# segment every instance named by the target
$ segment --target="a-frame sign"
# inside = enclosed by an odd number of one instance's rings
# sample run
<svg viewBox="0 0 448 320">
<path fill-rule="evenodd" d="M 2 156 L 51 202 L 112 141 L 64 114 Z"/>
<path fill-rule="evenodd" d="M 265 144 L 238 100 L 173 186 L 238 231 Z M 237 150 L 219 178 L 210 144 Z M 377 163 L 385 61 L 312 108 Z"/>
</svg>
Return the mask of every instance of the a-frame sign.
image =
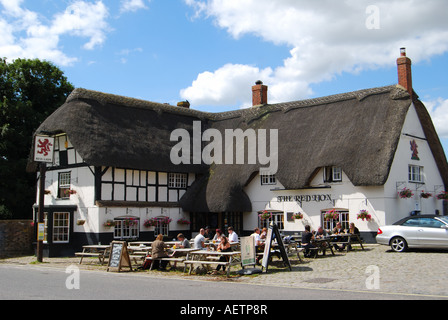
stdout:
<svg viewBox="0 0 448 320">
<path fill-rule="evenodd" d="M 277 225 L 271 224 L 269 227 L 266 239 L 263 257 L 262 263 L 262 267 L 268 272 L 268 266 L 270 259 L 272 243 L 272 240 L 275 238 L 277 242 L 277 245 L 284 263 L 286 267 L 289 267 L 290 272 L 292 269 L 291 265 L 284 246 L 281 236 L 278 229 Z"/>
</svg>

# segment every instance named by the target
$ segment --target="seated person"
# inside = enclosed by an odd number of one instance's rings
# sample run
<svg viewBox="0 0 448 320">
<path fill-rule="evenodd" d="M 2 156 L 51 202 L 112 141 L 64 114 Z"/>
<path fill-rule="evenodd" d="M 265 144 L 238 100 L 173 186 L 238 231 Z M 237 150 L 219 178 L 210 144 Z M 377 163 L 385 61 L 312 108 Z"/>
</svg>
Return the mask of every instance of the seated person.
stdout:
<svg viewBox="0 0 448 320">
<path fill-rule="evenodd" d="M 180 243 L 179 245 L 175 245 L 179 248 L 191 248 L 190 242 L 188 241 L 182 233 L 180 233 L 177 235 L 177 239 L 181 242 Z"/>
<path fill-rule="evenodd" d="M 344 234 L 346 233 L 342 226 L 340 222 L 337 222 L 336 226 L 333 230 L 333 234 L 337 235 Z M 336 250 L 343 251 L 345 248 L 345 243 L 337 244 L 336 243 L 333 245 Z M 346 242 L 348 238 L 344 237 L 338 237 L 337 242 Z"/>
<path fill-rule="evenodd" d="M 318 254 L 316 250 L 309 250 L 316 247 L 314 245 L 312 242 L 314 240 L 314 236 L 312 232 L 310 231 L 311 229 L 309 225 L 307 225 L 305 226 L 305 230 L 302 234 L 302 247 L 305 248 L 304 256 L 307 257 L 311 257 L 311 251 L 314 251 L 314 254 Z"/>
<path fill-rule="evenodd" d="M 166 257 L 170 257 L 166 251 L 165 250 L 167 247 L 164 242 L 163 239 L 163 235 L 159 234 L 156 239 L 152 244 L 152 259 L 162 258 Z M 166 266 L 168 263 L 168 261 L 163 261 L 153 260 L 152 263 L 154 264 L 152 269 L 157 268 L 160 270 L 165 270 Z"/>
<path fill-rule="evenodd" d="M 200 249 L 202 250 L 206 248 L 205 241 L 205 236 L 204 238 L 205 230 L 206 229 L 201 228 L 199 234 L 195 237 L 194 242 L 194 248 L 196 249 Z"/>
<path fill-rule="evenodd" d="M 316 239 L 317 238 L 324 238 L 328 235 L 326 231 L 327 230 L 325 230 L 320 226 L 319 226 L 317 231 L 316 231 L 314 235 Z"/>
<path fill-rule="evenodd" d="M 264 243 L 261 241 L 260 236 L 260 229 L 257 227 L 256 227 L 253 234 L 250 235 L 253 237 L 254 237 L 255 247 L 255 252 L 258 253 L 263 252 L 264 248 Z M 262 258 L 259 256 L 257 256 L 256 259 L 256 263 L 259 264 L 259 260 Z"/>
<path fill-rule="evenodd" d="M 232 252 L 230 243 L 225 235 L 221 236 L 220 242 L 217 246 L 217 251 L 224 252 Z M 222 256 L 221 256 L 219 260 L 221 262 L 226 262 L 228 261 L 228 257 Z M 217 272 L 221 269 L 222 266 L 224 272 L 226 269 L 226 267 L 224 266 L 218 265 L 216 269 L 216 273 Z"/>
</svg>

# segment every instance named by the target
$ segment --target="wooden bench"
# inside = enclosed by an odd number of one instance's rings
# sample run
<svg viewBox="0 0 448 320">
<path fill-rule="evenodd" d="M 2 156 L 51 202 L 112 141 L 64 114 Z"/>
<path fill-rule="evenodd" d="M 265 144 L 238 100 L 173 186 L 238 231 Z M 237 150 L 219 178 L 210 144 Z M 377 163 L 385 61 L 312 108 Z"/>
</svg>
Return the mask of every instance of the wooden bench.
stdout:
<svg viewBox="0 0 448 320">
<path fill-rule="evenodd" d="M 77 252 L 76 251 L 75 256 L 80 256 L 81 258 L 79 264 L 81 264 L 84 257 L 98 257 L 100 263 L 103 264 L 104 260 L 104 255 L 103 253 L 81 252 Z"/>
<path fill-rule="evenodd" d="M 190 265 L 189 271 L 189 275 L 191 275 L 192 269 L 194 264 L 209 265 L 213 265 L 217 266 L 219 265 L 223 266 L 227 268 L 227 277 L 231 276 L 230 275 L 230 267 L 233 265 L 239 264 L 240 263 L 235 263 L 216 261 L 209 261 L 203 260 L 205 261 L 184 261 L 185 267 L 186 269 L 187 265 Z"/>
<path fill-rule="evenodd" d="M 185 262 L 186 258 L 186 257 L 171 258 L 169 257 L 157 258 L 153 259 L 152 257 L 146 257 L 147 260 L 152 260 L 152 262 L 149 270 L 151 270 L 153 269 L 154 261 L 168 261 L 169 263 L 174 262 L 174 266 L 173 267 L 175 268 L 177 263 L 180 262 L 180 263 Z"/>
</svg>

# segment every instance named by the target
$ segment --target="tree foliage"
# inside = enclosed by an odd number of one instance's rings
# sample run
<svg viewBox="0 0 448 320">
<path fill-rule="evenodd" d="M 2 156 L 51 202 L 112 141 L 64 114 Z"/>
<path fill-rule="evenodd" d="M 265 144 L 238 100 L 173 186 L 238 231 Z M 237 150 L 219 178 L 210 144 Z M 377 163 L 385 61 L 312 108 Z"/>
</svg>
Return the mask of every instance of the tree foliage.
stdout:
<svg viewBox="0 0 448 320">
<path fill-rule="evenodd" d="M 69 83 L 61 70 L 49 62 L 36 59 L 17 59 L 9 63 L 6 58 L 0 58 L 0 191 L 0 218 L 29 218 L 31 214 L 31 207 L 35 200 L 35 190 L 36 178 L 35 174 L 26 173 L 26 166 L 30 152 L 33 133 L 44 120 L 54 111 L 63 104 L 68 95 L 73 89 L 73 85 Z"/>
</svg>

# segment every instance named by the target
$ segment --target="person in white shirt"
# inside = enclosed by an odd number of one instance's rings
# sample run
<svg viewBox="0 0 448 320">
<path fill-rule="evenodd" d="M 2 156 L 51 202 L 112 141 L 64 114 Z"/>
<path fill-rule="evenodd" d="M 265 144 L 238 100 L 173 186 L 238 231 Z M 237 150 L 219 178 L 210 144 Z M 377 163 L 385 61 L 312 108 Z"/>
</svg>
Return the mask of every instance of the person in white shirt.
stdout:
<svg viewBox="0 0 448 320">
<path fill-rule="evenodd" d="M 199 234 L 195 237 L 194 242 L 194 248 L 197 249 L 203 249 L 206 247 L 205 244 L 205 236 L 204 238 L 205 230 L 202 228 L 201 227 Z"/>
<path fill-rule="evenodd" d="M 258 253 L 263 252 L 264 248 L 263 244 L 260 238 L 260 229 L 257 227 L 256 227 L 253 234 L 250 235 L 253 237 L 254 237 L 255 247 L 255 252 Z M 258 261 L 262 258 L 259 256 L 258 256 L 256 258 L 256 262 L 257 264 L 261 263 Z"/>
<path fill-rule="evenodd" d="M 229 232 L 228 240 L 231 242 L 238 242 L 239 240 L 238 235 L 234 232 L 233 227 L 228 227 L 228 234 Z"/>
</svg>

